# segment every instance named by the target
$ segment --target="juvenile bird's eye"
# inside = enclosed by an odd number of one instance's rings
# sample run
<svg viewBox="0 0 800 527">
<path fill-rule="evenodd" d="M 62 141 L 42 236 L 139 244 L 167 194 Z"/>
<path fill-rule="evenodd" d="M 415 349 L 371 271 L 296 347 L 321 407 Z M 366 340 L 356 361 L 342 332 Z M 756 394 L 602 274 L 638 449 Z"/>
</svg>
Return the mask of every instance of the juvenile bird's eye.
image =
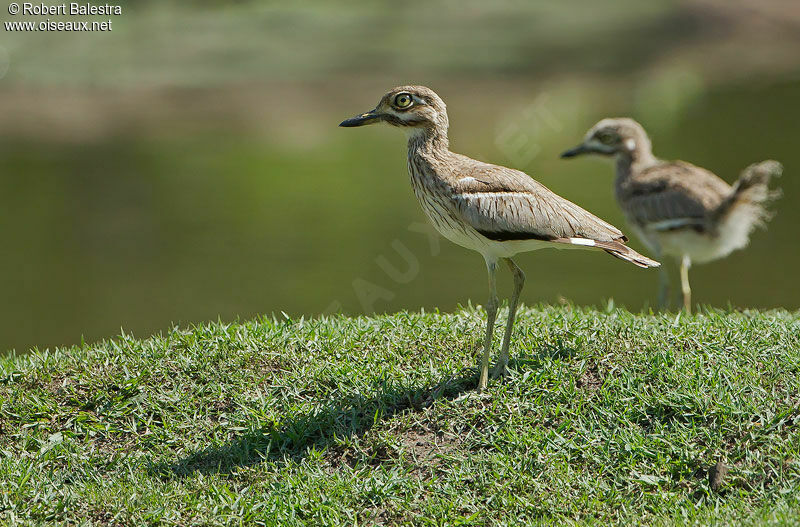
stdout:
<svg viewBox="0 0 800 527">
<path fill-rule="evenodd" d="M 412 105 L 413 100 L 410 94 L 406 93 L 401 93 L 396 95 L 393 102 L 394 106 L 401 109 L 407 108 Z"/>
<path fill-rule="evenodd" d="M 596 137 L 601 143 L 606 144 L 610 144 L 614 142 L 614 138 L 613 134 L 605 132 L 601 133 L 597 133 Z"/>
</svg>

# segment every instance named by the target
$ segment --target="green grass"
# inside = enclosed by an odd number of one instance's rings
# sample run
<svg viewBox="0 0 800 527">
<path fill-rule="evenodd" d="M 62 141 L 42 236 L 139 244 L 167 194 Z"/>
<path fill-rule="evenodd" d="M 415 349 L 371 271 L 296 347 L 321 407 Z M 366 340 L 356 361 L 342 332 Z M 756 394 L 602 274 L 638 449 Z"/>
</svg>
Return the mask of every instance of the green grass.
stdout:
<svg viewBox="0 0 800 527">
<path fill-rule="evenodd" d="M 258 524 L 263 525 L 476 525 L 561 524 L 730 525 L 797 524 L 800 520 L 800 432 L 800 314 L 781 311 L 726 312 L 706 310 L 696 316 L 636 315 L 613 309 L 602 311 L 565 306 L 523 309 L 516 328 L 510 376 L 481 395 L 473 391 L 484 315 L 468 308 L 455 314 L 401 313 L 388 316 L 294 320 L 264 318 L 240 324 L 208 324 L 141 341 L 126 335 L 103 343 L 3 359 L 0 363 L 0 520 L 1 524 L 188 525 Z M 718 490 L 710 489 L 706 469 L 719 461 L 731 467 Z"/>
</svg>

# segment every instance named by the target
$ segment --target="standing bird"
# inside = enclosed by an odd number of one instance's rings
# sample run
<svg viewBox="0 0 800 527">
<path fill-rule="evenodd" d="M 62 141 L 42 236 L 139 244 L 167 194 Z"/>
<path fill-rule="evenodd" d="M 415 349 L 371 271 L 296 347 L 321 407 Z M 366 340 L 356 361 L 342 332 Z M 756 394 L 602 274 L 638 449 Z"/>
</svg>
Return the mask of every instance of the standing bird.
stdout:
<svg viewBox="0 0 800 527">
<path fill-rule="evenodd" d="M 580 145 L 563 153 L 561 157 L 568 158 L 589 153 L 616 156 L 615 194 L 618 201 L 633 229 L 642 241 L 660 259 L 662 255 L 670 255 L 680 260 L 684 309 L 691 313 L 691 292 L 688 275 L 692 263 L 704 263 L 721 258 L 747 245 L 751 231 L 771 217 L 765 206 L 780 195 L 779 191 L 771 191 L 768 186 L 771 177 L 781 175 L 782 165 L 776 161 L 768 160 L 748 166 L 733 187 L 707 170 L 682 161 L 662 161 L 653 156 L 650 139 L 641 125 L 630 118 L 611 118 L 602 120 L 590 129 Z M 663 307 L 667 304 L 668 280 L 666 270 L 661 268 L 659 303 Z"/>
<path fill-rule="evenodd" d="M 487 387 L 492 334 L 498 306 L 495 277 L 498 260 L 504 260 L 514 275 L 514 288 L 499 360 L 493 376 L 504 375 L 508 359 L 508 351 L 516 309 L 525 278 L 524 272 L 510 259 L 517 253 L 549 247 L 600 248 L 614 256 L 644 268 L 660 265 L 623 245 L 627 238 L 616 228 L 554 193 L 522 172 L 478 161 L 449 150 L 447 108 L 440 97 L 430 89 L 422 86 L 400 86 L 388 92 L 374 109 L 342 122 L 340 126 L 353 127 L 382 122 L 402 128 L 408 136 L 408 168 L 413 189 L 424 211 L 437 230 L 450 241 L 483 254 L 488 270 L 490 295 L 486 307 L 488 319 L 478 389 L 483 391 Z"/>
</svg>

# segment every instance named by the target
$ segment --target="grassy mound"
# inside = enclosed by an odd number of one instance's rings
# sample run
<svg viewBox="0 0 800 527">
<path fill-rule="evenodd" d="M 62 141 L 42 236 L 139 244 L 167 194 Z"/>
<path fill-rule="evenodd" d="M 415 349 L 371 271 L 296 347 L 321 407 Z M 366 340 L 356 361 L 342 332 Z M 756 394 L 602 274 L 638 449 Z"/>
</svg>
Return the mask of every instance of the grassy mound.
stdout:
<svg viewBox="0 0 800 527">
<path fill-rule="evenodd" d="M 474 392 L 484 315 L 470 308 L 455 314 L 402 313 L 386 316 L 289 321 L 266 318 L 239 324 L 208 324 L 144 340 L 125 336 L 98 344 L 25 355 L 0 362 L 0 524 L 56 523 L 107 525 L 354 524 L 470 525 L 600 523 L 765 525 L 800 523 L 800 314 L 779 311 L 735 313 L 707 310 L 696 316 L 636 315 L 620 310 L 600 311 L 567 307 L 522 309 L 515 331 L 509 377 L 480 395 Z"/>
</svg>

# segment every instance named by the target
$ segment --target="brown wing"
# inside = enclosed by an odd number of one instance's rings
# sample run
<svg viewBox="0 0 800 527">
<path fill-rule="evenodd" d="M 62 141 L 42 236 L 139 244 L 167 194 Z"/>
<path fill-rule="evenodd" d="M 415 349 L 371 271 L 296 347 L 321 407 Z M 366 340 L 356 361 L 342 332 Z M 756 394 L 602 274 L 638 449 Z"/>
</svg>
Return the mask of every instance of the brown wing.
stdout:
<svg viewBox="0 0 800 527">
<path fill-rule="evenodd" d="M 617 228 L 595 216 L 573 203 L 559 196 L 522 172 L 499 166 L 471 161 L 456 168 L 450 184 L 457 210 L 464 220 L 487 237 L 498 240 L 525 239 L 556 240 L 560 238 L 582 238 L 601 241 L 625 240 L 624 235 Z"/>
<path fill-rule="evenodd" d="M 685 162 L 663 162 L 643 170 L 633 177 L 622 181 L 617 189 L 618 197 L 630 221 L 641 226 L 657 230 L 669 230 L 686 227 L 702 230 L 705 226 L 709 213 L 718 207 L 732 191 L 730 185 L 709 171 Z"/>
</svg>

